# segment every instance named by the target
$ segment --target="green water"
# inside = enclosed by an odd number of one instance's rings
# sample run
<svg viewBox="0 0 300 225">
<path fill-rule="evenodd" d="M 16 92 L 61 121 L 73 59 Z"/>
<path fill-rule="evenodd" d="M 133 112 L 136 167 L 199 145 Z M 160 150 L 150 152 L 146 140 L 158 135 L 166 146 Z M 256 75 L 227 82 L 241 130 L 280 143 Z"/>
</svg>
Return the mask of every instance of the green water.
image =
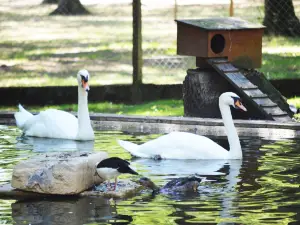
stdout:
<svg viewBox="0 0 300 225">
<path fill-rule="evenodd" d="M 223 224 L 300 224 L 300 190 L 299 186 L 300 160 L 299 154 L 300 148 L 300 140 L 281 140 L 277 141 L 261 140 L 257 138 L 245 138 L 241 140 L 244 156 L 243 160 L 167 160 L 157 161 L 146 159 L 131 159 L 130 155 L 117 145 L 116 139 L 130 140 L 140 144 L 159 135 L 140 135 L 126 134 L 119 132 L 96 132 L 96 141 L 82 145 L 75 142 L 66 142 L 29 138 L 20 138 L 21 132 L 15 127 L 0 126 L 0 185 L 10 182 L 13 167 L 17 162 L 41 152 L 56 151 L 63 149 L 65 151 L 107 151 L 110 156 L 118 156 L 131 161 L 133 165 L 141 175 L 149 177 L 159 185 L 163 185 L 172 178 L 196 174 L 211 180 L 201 184 L 197 193 L 181 195 L 175 194 L 160 194 L 154 195 L 146 191 L 135 197 L 123 200 L 113 200 L 96 197 L 76 198 L 59 198 L 21 201 L 9 200 L 0 200 L 0 224 L 60 224 L 64 225 L 89 224 Z M 226 146 L 226 140 L 215 140 Z M 120 179 L 130 179 L 132 176 L 121 176 Z"/>
</svg>

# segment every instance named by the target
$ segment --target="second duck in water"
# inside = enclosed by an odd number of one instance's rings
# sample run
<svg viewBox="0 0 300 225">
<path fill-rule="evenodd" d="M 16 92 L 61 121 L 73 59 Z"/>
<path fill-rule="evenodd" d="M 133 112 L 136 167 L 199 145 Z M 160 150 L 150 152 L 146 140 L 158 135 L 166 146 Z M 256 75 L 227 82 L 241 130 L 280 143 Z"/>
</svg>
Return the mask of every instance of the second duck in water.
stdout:
<svg viewBox="0 0 300 225">
<path fill-rule="evenodd" d="M 150 178 L 144 177 L 140 178 L 138 182 L 140 184 L 150 189 L 155 193 L 167 193 L 184 192 L 197 192 L 197 190 L 202 180 L 201 178 L 194 176 L 188 176 L 190 177 L 175 178 L 170 181 L 162 187 L 161 188 L 154 184 L 154 182 L 149 179 Z"/>
</svg>

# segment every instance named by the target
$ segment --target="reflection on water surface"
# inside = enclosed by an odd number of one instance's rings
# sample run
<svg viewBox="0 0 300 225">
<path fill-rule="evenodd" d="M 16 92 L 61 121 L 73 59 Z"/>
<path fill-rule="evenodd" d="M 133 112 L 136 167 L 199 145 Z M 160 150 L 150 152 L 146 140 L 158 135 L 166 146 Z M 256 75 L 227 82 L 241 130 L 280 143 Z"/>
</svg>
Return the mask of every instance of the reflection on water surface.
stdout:
<svg viewBox="0 0 300 225">
<path fill-rule="evenodd" d="M 162 186 L 172 178 L 196 174 L 205 177 L 211 181 L 203 183 L 199 188 L 198 193 L 185 195 L 179 194 L 161 194 L 153 195 L 150 191 L 146 191 L 133 198 L 121 201 L 117 201 L 95 197 L 75 198 L 56 198 L 36 200 L 17 201 L 13 200 L 0 200 L 0 224 L 130 224 L 252 224 L 300 224 L 300 198 L 299 183 L 300 159 L 299 155 L 300 147 L 300 140 L 288 140 L 272 141 L 249 138 L 241 140 L 244 156 L 243 160 L 169 160 L 155 161 L 147 159 L 131 159 L 130 155 L 117 145 L 116 139 L 129 140 L 139 143 L 155 138 L 159 135 L 138 135 L 124 134 L 120 132 L 96 132 L 96 141 L 89 143 L 48 139 L 26 138 L 20 138 L 21 134 L 17 128 L 13 127 L 0 126 L 0 183 L 4 184 L 10 181 L 13 166 L 19 161 L 40 153 L 52 151 L 107 151 L 110 156 L 117 156 L 130 160 L 141 175 L 151 178 L 157 185 Z M 226 140 L 219 139 L 220 144 L 227 145 Z M 127 175 L 122 178 L 133 178 Z"/>
</svg>

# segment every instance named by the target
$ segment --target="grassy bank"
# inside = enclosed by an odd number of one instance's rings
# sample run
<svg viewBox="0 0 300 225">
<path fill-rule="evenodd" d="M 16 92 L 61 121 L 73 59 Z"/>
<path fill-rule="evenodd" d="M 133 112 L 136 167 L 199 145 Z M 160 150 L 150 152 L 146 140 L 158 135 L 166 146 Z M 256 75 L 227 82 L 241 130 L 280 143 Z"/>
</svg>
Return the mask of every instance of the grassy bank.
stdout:
<svg viewBox="0 0 300 225">
<path fill-rule="evenodd" d="M 137 105 L 117 104 L 110 103 L 106 102 L 102 103 L 89 103 L 89 111 L 92 113 L 108 113 L 130 115 L 157 116 L 183 116 L 184 112 L 183 101 L 181 100 L 158 100 Z M 43 110 L 51 108 L 58 109 L 66 111 L 77 111 L 77 104 L 66 104 L 62 105 L 53 105 L 44 107 L 36 106 L 31 106 L 29 107 L 25 106 L 26 109 L 32 112 L 39 112 Z M 300 108 L 300 97 L 295 97 L 287 100 L 289 104 L 294 104 L 298 108 Z M 16 106 L 0 106 L 0 111 L 13 111 L 13 112 L 18 110 Z M 296 118 L 300 119 L 300 115 L 296 115 Z"/>
<path fill-rule="evenodd" d="M 89 112 L 105 113 L 109 113 L 131 115 L 155 116 L 183 116 L 183 104 L 182 100 L 160 100 L 137 105 L 114 104 L 105 102 L 106 103 L 89 103 Z M 77 111 L 77 104 L 66 104 L 62 105 L 55 105 L 44 107 L 36 107 L 38 106 L 30 107 L 24 107 L 28 110 L 32 112 L 39 112 L 39 111 L 51 108 L 63 110 L 68 111 Z M 0 106 L 0 111 L 16 111 L 18 110 L 16 106 L 10 106 L 12 107 L 4 106 Z"/>
</svg>

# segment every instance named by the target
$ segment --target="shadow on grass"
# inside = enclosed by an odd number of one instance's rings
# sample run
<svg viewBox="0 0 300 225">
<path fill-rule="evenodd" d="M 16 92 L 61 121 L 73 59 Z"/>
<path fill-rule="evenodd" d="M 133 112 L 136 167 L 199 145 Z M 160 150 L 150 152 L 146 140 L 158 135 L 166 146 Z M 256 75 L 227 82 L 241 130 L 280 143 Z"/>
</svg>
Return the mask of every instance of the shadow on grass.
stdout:
<svg viewBox="0 0 300 225">
<path fill-rule="evenodd" d="M 128 60 L 126 61 L 130 63 L 131 55 L 131 51 L 127 51 L 123 50 L 117 52 L 113 50 L 100 50 L 96 51 L 83 51 L 76 53 L 69 53 L 55 54 L 48 53 L 40 54 L 28 57 L 31 61 L 32 60 L 47 58 L 62 58 L 60 59 L 67 58 L 76 58 L 76 57 L 80 58 L 93 59 L 109 61 L 113 61 Z"/>
<path fill-rule="evenodd" d="M 56 78 L 60 78 L 73 77 L 74 75 L 74 81 L 78 70 L 76 69 L 70 69 L 66 71 L 54 72 L 45 71 L 41 70 L 25 70 L 16 66 L 10 68 L 10 71 L 1 71 L 0 69 L 0 74 L 1 76 L 0 81 L 3 80 L 10 78 L 14 79 L 15 78 L 19 78 L 19 79 L 23 78 L 34 79 L 38 79 L 44 76 L 46 76 Z M 127 77 L 131 77 L 132 75 L 131 73 L 123 71 L 124 70 L 110 70 L 108 69 L 104 72 L 108 74 L 112 73 L 116 73 L 121 76 Z M 90 74 L 94 77 L 96 77 L 100 76 L 100 78 L 103 71 L 99 71 L 91 69 L 89 69 Z"/>
<path fill-rule="evenodd" d="M 90 59 L 96 59 L 103 60 L 116 61 L 124 59 L 128 61 L 131 59 L 131 49 L 127 51 L 128 47 L 121 49 L 113 49 L 95 50 L 91 50 L 94 48 L 109 48 L 109 43 L 87 43 L 85 44 L 76 42 L 72 43 L 68 43 L 70 50 L 66 49 L 64 53 L 54 53 L 62 47 L 68 47 L 61 43 L 57 46 L 52 46 L 47 42 L 24 43 L 13 43 L 5 42 L 0 44 L 0 49 L 9 48 L 9 51 L 3 52 L 1 59 L 21 59 L 38 60 L 46 58 L 67 58 L 71 57 L 76 58 L 76 57 Z M 72 50 L 72 48 L 90 48 L 90 51 L 81 51 L 77 52 Z M 123 46 L 128 46 L 128 43 L 123 42 Z M 122 46 L 122 42 L 118 44 Z"/>
</svg>

